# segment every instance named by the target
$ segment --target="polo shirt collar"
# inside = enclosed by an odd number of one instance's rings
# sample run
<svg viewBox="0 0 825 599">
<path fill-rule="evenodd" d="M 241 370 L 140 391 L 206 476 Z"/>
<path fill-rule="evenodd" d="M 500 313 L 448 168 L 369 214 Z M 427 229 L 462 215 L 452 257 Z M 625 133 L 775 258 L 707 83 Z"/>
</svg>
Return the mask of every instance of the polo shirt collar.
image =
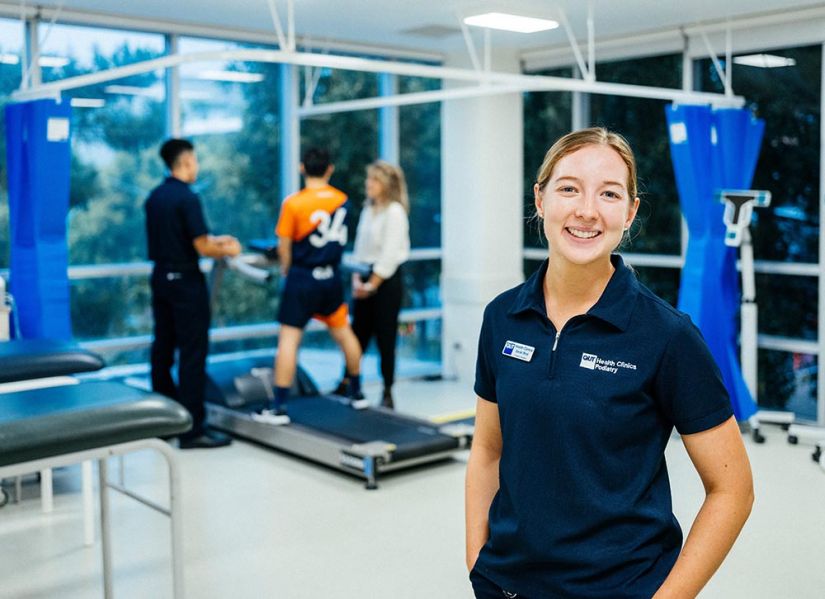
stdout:
<svg viewBox="0 0 825 599">
<path fill-rule="evenodd" d="M 634 274 L 624 263 L 622 258 L 617 254 L 612 254 L 611 261 L 615 270 L 602 295 L 593 307 L 588 311 L 586 315 L 600 319 L 623 331 L 627 329 L 639 291 L 639 284 Z M 509 311 L 511 315 L 534 311 L 546 317 L 546 313 L 543 290 L 543 281 L 549 264 L 546 258 L 541 266 L 524 284 L 517 295 Z"/>
</svg>

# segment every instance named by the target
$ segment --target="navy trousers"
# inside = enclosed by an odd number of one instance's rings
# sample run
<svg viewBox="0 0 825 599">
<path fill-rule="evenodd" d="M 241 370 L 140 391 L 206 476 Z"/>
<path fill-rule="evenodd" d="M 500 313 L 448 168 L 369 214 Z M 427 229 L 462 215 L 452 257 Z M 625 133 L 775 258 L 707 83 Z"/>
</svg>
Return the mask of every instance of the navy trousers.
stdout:
<svg viewBox="0 0 825 599">
<path fill-rule="evenodd" d="M 150 354 L 152 390 L 178 401 L 192 415 L 193 425 L 190 435 L 196 435 L 203 431 L 205 417 L 204 397 L 206 384 L 206 360 L 208 352 L 208 334 L 210 322 L 210 306 L 205 278 L 199 270 L 172 271 L 156 267 L 151 277 L 152 309 L 154 320 L 154 337 Z M 179 355 L 178 386 L 173 380 L 171 369 L 174 364 L 176 349 Z"/>
</svg>

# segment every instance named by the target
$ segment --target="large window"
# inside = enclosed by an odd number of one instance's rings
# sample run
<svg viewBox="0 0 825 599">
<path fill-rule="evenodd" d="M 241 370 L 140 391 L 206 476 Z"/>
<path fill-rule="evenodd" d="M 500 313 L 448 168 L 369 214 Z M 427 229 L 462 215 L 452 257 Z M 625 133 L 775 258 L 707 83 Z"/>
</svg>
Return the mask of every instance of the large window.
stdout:
<svg viewBox="0 0 825 599">
<path fill-rule="evenodd" d="M 753 183 L 754 188 L 771 190 L 772 196 L 771 207 L 755 210 L 751 227 L 755 258 L 759 260 L 816 263 L 818 259 L 819 229 L 819 212 L 821 45 L 766 51 L 775 67 L 753 66 L 752 56 L 734 56 L 732 78 L 734 92 L 745 97 L 748 106 L 756 116 L 765 120 L 766 127 Z M 759 333 L 812 340 L 817 338 L 818 316 L 818 283 L 816 277 L 765 275 L 757 275 L 757 300 L 760 310 Z M 792 409 L 799 417 L 816 419 L 816 360 L 807 354 L 759 350 L 759 404 L 767 407 Z M 721 92 L 723 87 L 711 59 L 695 61 L 695 82 L 698 89 Z"/>
<path fill-rule="evenodd" d="M 281 127 L 279 109 L 281 91 L 279 65 L 271 63 L 248 63 L 231 61 L 186 63 L 180 67 L 181 91 L 181 122 L 183 136 L 194 141 L 201 166 L 199 179 L 194 188 L 201 196 L 207 221 L 214 232 L 233 234 L 245 245 L 254 239 L 272 237 L 280 201 L 279 192 L 281 177 L 279 160 Z M 230 271 L 223 279 L 213 310 L 213 327 L 273 321 L 277 304 L 277 285 L 257 285 Z M 189 38 L 180 38 L 179 49 L 182 54 L 247 48 L 251 46 L 224 41 Z"/>
<path fill-rule="evenodd" d="M 525 247 L 537 247 L 546 248 L 546 243 L 539 222 L 535 217 L 533 190 L 538 170 L 547 151 L 558 138 L 571 131 L 572 125 L 572 104 L 573 94 L 569 92 L 532 92 L 524 94 L 524 160 L 524 212 L 525 218 L 523 235 Z M 532 73 L 536 75 L 563 77 L 572 77 L 572 68 L 561 68 Z M 526 271 L 527 277 L 532 271 Z"/>
<path fill-rule="evenodd" d="M 72 153 L 70 207 L 68 222 L 69 261 L 73 265 L 131 262 L 146 259 L 142 203 L 151 189 L 162 177 L 162 167 L 157 157 L 157 149 L 165 132 L 165 95 L 162 70 L 69 91 L 63 96 L 70 98 L 72 106 Z M 49 81 L 125 65 L 160 56 L 164 53 L 165 42 L 162 35 L 64 25 L 41 28 L 43 66 L 42 79 Z M 71 310 L 74 335 L 80 339 L 119 336 L 149 332 L 151 325 L 147 279 L 118 276 L 109 278 L 76 280 L 71 285 Z"/>
<path fill-rule="evenodd" d="M 753 183 L 754 188 L 771 190 L 772 194 L 771 207 L 754 211 L 752 230 L 756 259 L 815 263 L 818 259 L 820 131 L 821 45 L 807 47 L 771 50 L 767 54 L 783 61 L 780 66 L 766 68 L 742 64 L 743 57 L 734 57 L 732 79 L 734 92 L 745 97 L 747 105 L 757 117 L 765 120 L 766 128 Z M 696 84 L 699 90 L 722 92 L 723 87 L 710 59 L 695 62 Z"/>
<path fill-rule="evenodd" d="M 406 176 L 410 198 L 410 234 L 412 247 L 441 247 L 441 103 L 428 103 L 399 107 L 399 130 L 400 162 Z M 440 288 L 441 264 L 439 260 L 409 262 L 404 267 L 404 279 L 406 295 L 402 306 L 413 308 L 433 308 L 441 305 Z M 419 358 L 440 360 L 441 342 L 441 321 L 420 321 L 401 328 L 401 354 Z M 398 93 L 411 93 L 441 89 L 440 80 L 408 77 L 398 77 Z"/>
<path fill-rule="evenodd" d="M 23 33 L 23 28 L 20 22 L 0 18 L 0 268 L 6 268 L 9 263 L 9 220 L 6 169 L 5 118 L 2 112 L 10 93 L 19 87 L 22 75 Z"/>
<path fill-rule="evenodd" d="M 641 204 L 636 221 L 631 231 L 631 242 L 625 246 L 624 251 L 675 255 L 680 253 L 681 213 L 670 156 L 664 108 L 667 101 L 614 96 L 591 95 L 591 123 L 605 126 L 620 133 L 628 140 L 636 155 Z M 667 55 L 597 64 L 597 74 L 599 81 L 663 87 L 681 87 L 681 55 Z"/>
</svg>

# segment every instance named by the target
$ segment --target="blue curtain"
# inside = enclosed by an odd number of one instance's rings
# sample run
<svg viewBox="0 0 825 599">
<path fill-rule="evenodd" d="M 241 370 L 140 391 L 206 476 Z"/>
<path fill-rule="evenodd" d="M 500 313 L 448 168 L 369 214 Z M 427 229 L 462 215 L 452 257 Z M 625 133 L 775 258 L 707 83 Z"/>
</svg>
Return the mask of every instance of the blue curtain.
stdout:
<svg viewBox="0 0 825 599">
<path fill-rule="evenodd" d="M 689 235 L 685 265 L 682 272 L 678 308 L 689 314 L 702 333 L 720 368 L 737 420 L 745 420 L 756 412 L 756 404 L 746 386 L 741 372 L 737 342 L 740 280 L 736 267 L 738 249 L 725 246 L 724 207 L 714 195 L 721 189 L 750 189 L 764 131 L 764 121 L 756 119 L 745 109 L 712 109 L 707 106 L 673 106 L 665 107 L 669 133 L 671 154 L 682 211 L 686 219 Z"/>
<path fill-rule="evenodd" d="M 70 167 L 70 150 L 69 131 L 71 111 L 68 102 L 59 104 L 52 100 L 40 100 L 7 105 L 5 109 L 11 245 L 10 266 L 10 291 L 14 294 L 21 337 L 71 339 L 66 228 L 69 199 Z"/>
</svg>

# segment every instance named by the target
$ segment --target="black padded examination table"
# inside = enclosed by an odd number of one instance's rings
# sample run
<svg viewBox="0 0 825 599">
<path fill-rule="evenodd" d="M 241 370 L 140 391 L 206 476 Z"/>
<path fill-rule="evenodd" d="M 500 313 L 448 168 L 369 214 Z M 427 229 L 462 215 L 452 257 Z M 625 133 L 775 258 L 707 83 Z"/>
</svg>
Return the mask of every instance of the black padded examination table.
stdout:
<svg viewBox="0 0 825 599">
<path fill-rule="evenodd" d="M 102 358 L 69 342 L 47 339 L 17 339 L 0 343 L 0 383 L 14 382 L 31 379 L 62 376 L 100 370 L 104 365 Z"/>
<path fill-rule="evenodd" d="M 182 541 L 179 478 L 175 452 L 168 444 L 156 438 L 180 434 L 191 428 L 191 417 L 179 404 L 159 395 L 144 392 L 119 383 L 103 381 L 93 381 L 77 384 L 28 390 L 0 394 L 0 478 L 92 460 L 98 460 L 104 595 L 107 599 L 112 597 L 111 552 L 109 517 L 108 488 L 113 488 L 170 517 L 172 533 L 172 575 L 175 598 L 183 598 Z M 168 462 L 170 482 L 169 509 L 158 505 L 110 482 L 107 475 L 107 458 L 147 448 L 158 450 Z"/>
</svg>

